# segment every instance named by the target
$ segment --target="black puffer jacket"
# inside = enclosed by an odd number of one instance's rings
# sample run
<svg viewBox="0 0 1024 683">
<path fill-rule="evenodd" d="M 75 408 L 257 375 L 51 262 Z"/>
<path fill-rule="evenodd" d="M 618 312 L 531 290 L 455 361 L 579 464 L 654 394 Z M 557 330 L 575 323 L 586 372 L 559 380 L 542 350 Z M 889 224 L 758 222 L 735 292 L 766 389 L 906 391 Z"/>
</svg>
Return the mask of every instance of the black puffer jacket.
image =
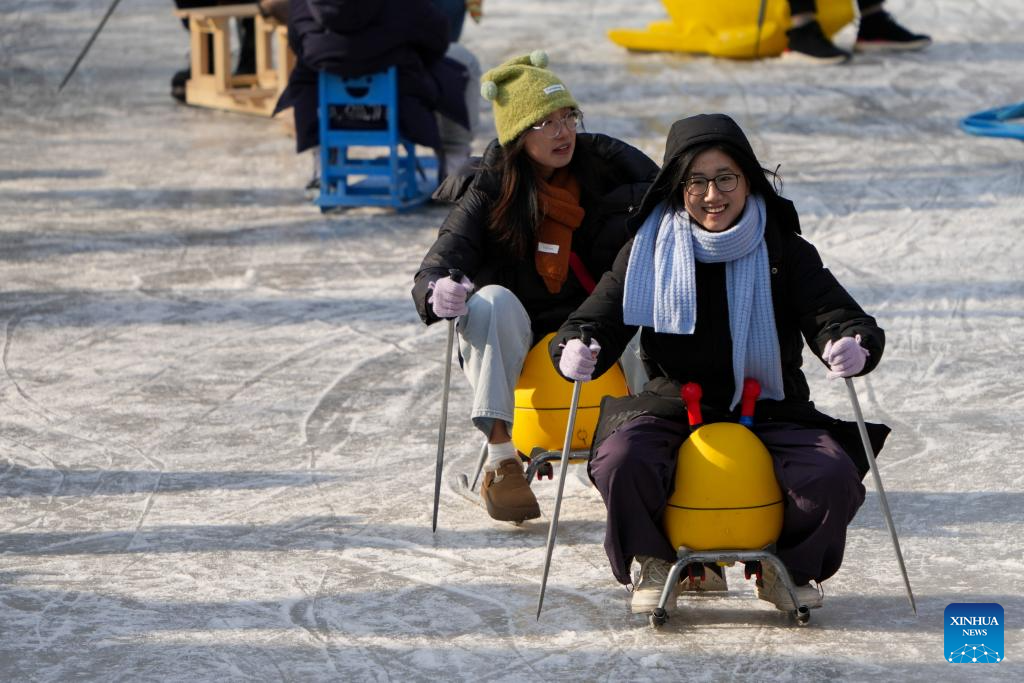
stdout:
<svg viewBox="0 0 1024 683">
<path fill-rule="evenodd" d="M 399 79 L 399 115 L 402 135 L 419 144 L 437 149 L 441 144 L 434 112 L 438 111 L 468 127 L 464 96 L 468 75 L 464 67 L 444 56 L 448 46 L 448 24 L 445 15 L 429 0 L 377 0 L 371 2 L 348 0 L 291 0 L 289 7 L 288 43 L 298 59 L 286 89 L 278 101 L 275 112 L 291 107 L 295 108 L 297 148 L 300 152 L 319 143 L 317 73 L 324 70 L 347 78 L 371 75 L 396 65 Z"/>
<path fill-rule="evenodd" d="M 494 238 L 487 226 L 491 208 L 499 196 L 500 180 L 493 168 L 503 152 L 496 140 L 490 144 L 477 168 L 482 170 L 459 176 L 450 176 L 435 194 L 435 199 L 456 202 L 415 276 L 412 294 L 419 316 L 428 324 L 438 321 L 427 302 L 429 283 L 447 275 L 450 268 L 461 269 L 478 288 L 491 284 L 501 285 L 516 294 L 530 315 L 535 340 L 555 330 L 586 297 L 587 292 L 572 272 L 559 293 L 551 294 L 536 271 L 533 252 L 523 259 L 512 257 Z M 579 133 L 575 155 L 581 155 L 594 173 L 598 186 L 581 194 L 581 204 L 585 211 L 583 222 L 573 233 L 572 248 L 595 280 L 611 267 L 616 255 L 628 238 L 627 219 L 636 209 L 657 172 L 657 165 L 640 151 L 621 141 L 604 135 Z"/>
<path fill-rule="evenodd" d="M 838 421 L 817 411 L 810 400 L 808 384 L 801 368 L 804 342 L 818 358 L 833 332 L 830 327 L 837 324 L 839 336 L 861 335 L 863 345 L 870 353 L 861 375 L 871 371 L 881 359 L 885 339 L 883 330 L 862 309 L 823 265 L 815 248 L 800 236 L 798 218 L 792 203 L 776 195 L 765 198 L 768 210 L 765 237 L 768 251 L 774 316 L 778 333 L 785 398 L 781 401 L 759 400 L 755 418 L 823 427 L 832 432 L 864 474 L 868 469 L 854 424 Z M 641 334 L 641 355 L 652 380 L 639 397 L 619 401 L 611 411 L 617 415 L 604 416 L 595 443 L 619 425 L 638 414 L 650 414 L 686 421 L 678 391 L 681 385 L 692 380 L 702 385 L 706 421 L 734 418 L 729 411 L 734 385 L 724 263 L 696 263 L 697 317 L 694 335 L 659 333 L 645 326 Z M 548 348 L 557 369 L 563 343 L 578 336 L 581 324 L 593 325 L 593 337 L 602 345 L 595 376 L 603 373 L 617 360 L 638 328 L 623 323 L 623 299 L 626 271 L 633 240 L 629 240 L 591 296 L 566 319 Z M 660 175 L 631 224 L 635 229 L 670 190 Z M 870 425 L 869 432 L 876 450 L 880 449 L 889 430 L 882 425 Z M 675 157 L 682 151 L 669 149 L 667 160 Z"/>
<path fill-rule="evenodd" d="M 444 56 L 449 43 L 447 19 L 430 0 L 377 0 L 373 3 L 362 0 L 293 0 L 290 7 L 289 40 L 293 49 L 311 67 L 318 70 L 329 70 L 344 76 L 359 76 L 378 72 L 392 65 L 429 64 Z"/>
</svg>

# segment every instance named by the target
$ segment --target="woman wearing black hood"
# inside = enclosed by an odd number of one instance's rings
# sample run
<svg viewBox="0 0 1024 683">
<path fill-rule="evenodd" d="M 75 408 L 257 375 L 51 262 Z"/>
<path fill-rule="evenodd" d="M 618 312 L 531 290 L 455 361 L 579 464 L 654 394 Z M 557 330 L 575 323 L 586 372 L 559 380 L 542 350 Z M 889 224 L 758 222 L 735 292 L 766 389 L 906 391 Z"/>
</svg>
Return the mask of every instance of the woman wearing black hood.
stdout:
<svg viewBox="0 0 1024 683">
<path fill-rule="evenodd" d="M 801 602 L 813 608 L 822 605 L 820 583 L 834 574 L 842 563 L 847 527 L 863 501 L 866 460 L 854 425 L 819 413 L 809 399 L 809 388 L 801 370 L 803 341 L 827 364 L 829 378 L 866 374 L 876 366 L 883 352 L 884 333 L 823 266 L 816 249 L 802 238 L 794 205 L 777 194 L 740 127 L 728 115 L 699 115 L 676 122 L 669 133 L 663 167 L 630 224 L 635 233 L 590 297 L 566 320 L 549 347 L 553 361 L 565 378 L 586 381 L 604 372 L 617 359 L 636 330 L 641 329 L 641 355 L 651 380 L 639 396 L 615 400 L 604 409 L 588 471 L 608 509 L 605 548 L 617 580 L 628 585 L 634 557 L 641 568 L 633 582 L 632 611 L 645 613 L 656 607 L 676 553 L 660 524 L 674 480 L 677 451 L 690 432 L 679 392 L 682 383 L 697 382 L 702 388 L 705 421 L 736 420 L 744 378 L 753 377 L 763 387 L 752 428 L 768 449 L 785 499 L 783 526 L 776 553 L 792 574 Z M 757 595 L 784 610 L 792 608 L 787 590 L 766 562 Z M 600 350 L 595 354 L 578 339 L 582 324 L 590 324 Z M 883 425 L 867 426 L 876 453 L 890 430 Z M 724 575 L 709 576 L 724 590 Z M 677 593 L 673 591 L 668 607 L 674 607 Z"/>
</svg>

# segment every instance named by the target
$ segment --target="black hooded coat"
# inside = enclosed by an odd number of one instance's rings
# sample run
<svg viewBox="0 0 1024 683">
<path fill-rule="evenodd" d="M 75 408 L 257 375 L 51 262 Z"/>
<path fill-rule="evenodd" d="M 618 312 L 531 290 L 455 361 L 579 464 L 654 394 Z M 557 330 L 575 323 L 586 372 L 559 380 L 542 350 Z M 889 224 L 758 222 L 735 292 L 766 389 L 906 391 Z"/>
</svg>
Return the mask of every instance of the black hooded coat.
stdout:
<svg viewBox="0 0 1024 683">
<path fill-rule="evenodd" d="M 855 423 L 838 420 L 815 410 L 801 365 L 804 342 L 818 358 L 831 335 L 860 336 L 869 356 L 861 375 L 871 372 L 882 356 L 885 334 L 872 317 L 866 314 L 823 264 L 815 248 L 800 236 L 799 220 L 793 203 L 772 191 L 764 198 L 767 211 L 765 238 L 768 251 L 773 308 L 779 341 L 785 399 L 757 401 L 755 421 L 777 421 L 827 429 L 849 454 L 863 476 L 869 470 Z M 638 415 L 653 415 L 686 423 L 687 417 L 679 393 L 681 385 L 693 381 L 702 385 L 705 422 L 738 419 L 729 409 L 734 385 L 724 263 L 696 263 L 697 317 L 694 335 L 656 333 L 653 328 L 641 328 L 641 357 L 651 379 L 639 396 L 605 400 L 593 447 L 620 426 Z M 602 374 L 619 358 L 638 328 L 623 322 L 623 300 L 626 272 L 633 239 L 619 253 L 611 270 L 603 276 L 594 292 L 568 317 L 548 347 L 557 369 L 564 342 L 579 337 L 581 324 L 593 325 L 593 336 L 602 347 L 594 377 Z M 678 189 L 672 186 L 679 156 L 691 147 L 705 143 L 721 143 L 757 162 L 742 130 L 726 115 L 703 115 L 676 122 L 668 135 L 663 167 L 628 226 L 634 236 L 657 205 Z M 883 425 L 867 425 L 874 451 L 880 450 L 890 429 Z"/>
</svg>

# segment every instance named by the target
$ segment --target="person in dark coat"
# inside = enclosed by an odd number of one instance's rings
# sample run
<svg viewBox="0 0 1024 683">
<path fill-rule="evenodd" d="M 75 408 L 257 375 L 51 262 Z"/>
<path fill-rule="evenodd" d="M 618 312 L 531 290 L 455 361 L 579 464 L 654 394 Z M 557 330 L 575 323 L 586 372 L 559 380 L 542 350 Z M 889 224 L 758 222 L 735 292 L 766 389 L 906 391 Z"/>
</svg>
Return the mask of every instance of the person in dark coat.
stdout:
<svg viewBox="0 0 1024 683">
<path fill-rule="evenodd" d="M 762 388 L 752 429 L 769 451 L 784 499 L 783 527 L 776 554 L 790 571 L 801 600 L 811 608 L 821 604 L 820 584 L 840 569 L 847 527 L 865 498 L 861 479 L 868 469 L 855 424 L 836 420 L 815 410 L 801 366 L 804 342 L 827 364 L 829 378 L 863 375 L 875 368 L 883 353 L 884 333 L 824 267 L 815 248 L 801 236 L 794 204 L 778 195 L 739 126 L 727 115 L 713 114 L 678 120 L 669 131 L 663 167 L 630 225 L 638 230 L 589 298 L 562 324 L 548 351 L 564 377 L 584 381 L 604 372 L 618 357 L 637 329 L 641 330 L 640 353 L 651 379 L 639 395 L 606 402 L 597 431 L 589 472 L 608 508 L 605 547 L 616 579 L 628 585 L 634 557 L 641 569 L 633 582 L 632 611 L 645 612 L 656 607 L 676 553 L 662 528 L 662 516 L 673 485 L 677 451 L 690 432 L 679 390 L 687 381 L 700 384 L 705 422 L 735 420 L 745 377 L 758 380 Z M 757 595 L 787 611 L 792 605 L 783 583 L 766 562 Z M 873 424 L 868 427 L 875 451 L 882 447 L 889 428 Z M 581 324 L 593 325 L 593 342 L 589 348 L 578 339 Z M 674 606 L 677 586 L 668 605 Z"/>
<path fill-rule="evenodd" d="M 582 116 L 566 85 L 547 66 L 547 54 L 539 51 L 509 61 L 482 75 L 482 93 L 492 101 L 498 138 L 489 145 L 480 162 L 469 166 L 466 173 L 450 176 L 435 193 L 435 198 L 456 202 L 415 276 L 412 296 L 421 319 L 427 324 L 458 317 L 459 346 L 464 370 L 474 390 L 472 421 L 488 438 L 488 458 L 481 494 L 492 518 L 514 522 L 539 517 L 540 511 L 510 439 L 515 389 L 527 353 L 541 336 L 553 332 L 586 297 L 595 280 L 608 269 L 627 238 L 625 221 L 657 173 L 657 166 L 642 152 L 612 137 L 576 132 Z M 459 269 L 464 275 L 460 280 L 453 279 L 449 269 Z"/>
<path fill-rule="evenodd" d="M 442 142 L 435 114 L 439 112 L 468 128 L 464 99 L 469 75 L 463 65 L 444 56 L 449 46 L 447 17 L 429 0 L 379 0 L 375 2 L 348 0 L 291 0 L 288 21 L 289 44 L 296 57 L 296 64 L 274 112 L 294 107 L 297 153 L 319 145 L 317 79 L 320 70 L 346 77 L 359 77 L 381 72 L 394 65 L 398 68 L 399 124 L 402 135 L 414 143 L 435 149 L 443 159 Z"/>
<path fill-rule="evenodd" d="M 480 95 L 475 87 L 467 87 L 465 93 L 466 115 L 466 124 L 462 125 L 447 117 L 439 114 L 437 118 L 440 134 L 444 147 L 445 174 L 457 172 L 468 162 L 472 152 L 472 144 L 479 126 Z M 474 84 L 478 83 L 482 73 L 478 59 L 467 47 L 459 42 L 462 31 L 465 16 L 469 10 L 466 0 L 431 0 L 444 13 L 448 21 L 450 43 L 445 56 L 464 66 L 467 72 L 469 82 Z M 479 22 L 479 16 L 474 16 L 474 21 Z"/>
</svg>

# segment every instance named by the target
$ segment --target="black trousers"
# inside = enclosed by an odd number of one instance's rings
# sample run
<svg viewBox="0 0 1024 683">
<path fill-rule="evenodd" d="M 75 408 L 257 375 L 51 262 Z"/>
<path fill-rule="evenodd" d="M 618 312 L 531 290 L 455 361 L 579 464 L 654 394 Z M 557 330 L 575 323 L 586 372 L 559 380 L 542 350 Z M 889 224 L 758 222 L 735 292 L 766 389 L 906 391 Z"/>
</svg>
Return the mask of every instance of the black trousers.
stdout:
<svg viewBox="0 0 1024 683">
<path fill-rule="evenodd" d="M 864 501 L 865 493 L 859 474 L 848 455 L 826 431 L 793 424 L 769 422 L 755 425 L 753 429 L 772 457 L 775 475 L 784 496 L 783 528 L 776 545 L 777 556 L 788 567 L 798 585 L 813 579 L 821 582 L 837 572 L 843 560 L 847 527 Z M 623 585 L 630 582 L 629 566 L 635 556 L 655 556 L 674 563 L 677 554 L 662 529 L 662 517 L 674 484 L 677 451 L 690 432 L 688 427 L 674 421 L 643 415 L 632 420 L 602 441 L 589 465 L 589 473 L 606 504 L 607 520 L 604 546 L 615 576 Z"/>
</svg>

